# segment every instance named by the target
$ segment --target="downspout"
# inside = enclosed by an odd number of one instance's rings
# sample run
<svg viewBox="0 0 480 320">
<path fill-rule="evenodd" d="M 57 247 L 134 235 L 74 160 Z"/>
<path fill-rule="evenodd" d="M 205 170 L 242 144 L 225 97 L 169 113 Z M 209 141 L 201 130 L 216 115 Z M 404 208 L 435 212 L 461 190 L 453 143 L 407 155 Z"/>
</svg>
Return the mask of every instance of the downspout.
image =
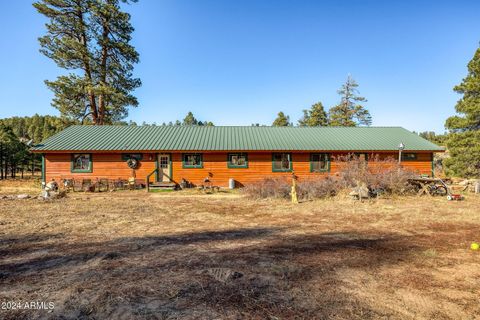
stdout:
<svg viewBox="0 0 480 320">
<path fill-rule="evenodd" d="M 158 154 L 155 154 L 155 173 L 154 177 L 155 181 L 153 182 L 158 182 L 159 180 L 159 169 Z M 147 183 L 149 183 L 148 180 Z"/>
<path fill-rule="evenodd" d="M 42 189 L 44 188 L 46 183 L 45 160 L 45 155 L 43 154 L 41 154 L 41 177 Z"/>
<path fill-rule="evenodd" d="M 433 179 L 435 177 L 434 166 L 434 153 L 432 153 L 431 164 L 431 175 Z"/>
</svg>

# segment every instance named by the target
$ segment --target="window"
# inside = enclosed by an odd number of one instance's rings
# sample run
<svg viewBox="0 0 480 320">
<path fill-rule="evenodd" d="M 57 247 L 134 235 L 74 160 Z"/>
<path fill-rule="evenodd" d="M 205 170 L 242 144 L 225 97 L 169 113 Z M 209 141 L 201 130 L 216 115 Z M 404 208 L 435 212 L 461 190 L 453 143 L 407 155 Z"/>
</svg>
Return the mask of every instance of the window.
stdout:
<svg viewBox="0 0 480 320">
<path fill-rule="evenodd" d="M 354 152 L 356 153 L 350 153 L 347 155 L 347 159 L 348 161 L 357 160 L 364 161 L 368 161 L 368 154 L 366 153 L 360 153 Z"/>
<path fill-rule="evenodd" d="M 313 172 L 325 172 L 330 171 L 330 159 L 329 154 L 325 153 L 319 153 L 315 154 L 311 154 L 310 165 L 310 171 Z"/>
<path fill-rule="evenodd" d="M 83 173 L 88 172 L 92 172 L 92 155 L 90 154 L 74 154 L 72 155 L 71 166 L 71 172 L 73 173 L 78 172 Z"/>
<path fill-rule="evenodd" d="M 417 160 L 417 154 L 413 153 L 402 153 L 401 158 L 402 161 L 413 161 Z"/>
<path fill-rule="evenodd" d="M 291 154 L 287 153 L 273 153 L 272 158 L 272 171 L 275 172 L 282 172 L 291 171 L 292 167 Z"/>
<path fill-rule="evenodd" d="M 169 156 L 160 156 L 159 159 L 159 167 L 163 169 L 168 168 L 169 166 Z"/>
<path fill-rule="evenodd" d="M 122 160 L 126 161 L 127 160 L 132 159 L 132 158 L 137 160 L 138 161 L 142 160 L 143 156 L 142 154 L 122 154 Z"/>
<path fill-rule="evenodd" d="M 248 168 L 248 161 L 247 154 L 245 153 L 231 153 L 229 154 L 228 155 L 228 168 Z"/>
<path fill-rule="evenodd" d="M 183 168 L 203 168 L 203 159 L 202 154 L 183 154 Z"/>
<path fill-rule="evenodd" d="M 366 153 L 355 153 L 355 154 L 361 162 L 362 161 L 368 161 L 368 154 Z"/>
</svg>

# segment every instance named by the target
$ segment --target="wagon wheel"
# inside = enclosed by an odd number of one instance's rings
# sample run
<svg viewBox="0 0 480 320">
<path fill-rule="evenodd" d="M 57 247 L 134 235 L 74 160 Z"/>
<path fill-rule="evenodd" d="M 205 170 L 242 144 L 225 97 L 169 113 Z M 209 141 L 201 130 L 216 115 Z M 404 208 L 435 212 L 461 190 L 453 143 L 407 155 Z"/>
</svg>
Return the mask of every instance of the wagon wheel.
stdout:
<svg viewBox="0 0 480 320">
<path fill-rule="evenodd" d="M 432 191 L 433 185 L 426 183 L 419 182 L 415 184 L 417 192 L 417 195 L 420 196 L 424 194 L 431 196 L 433 195 Z"/>
<path fill-rule="evenodd" d="M 413 192 L 414 190 L 417 194 L 422 188 L 420 184 L 415 182 L 410 182 L 410 185 L 412 186 Z"/>
<path fill-rule="evenodd" d="M 448 193 L 447 187 L 443 186 L 434 185 L 430 187 L 430 193 L 431 195 L 440 196 L 446 196 Z"/>
</svg>

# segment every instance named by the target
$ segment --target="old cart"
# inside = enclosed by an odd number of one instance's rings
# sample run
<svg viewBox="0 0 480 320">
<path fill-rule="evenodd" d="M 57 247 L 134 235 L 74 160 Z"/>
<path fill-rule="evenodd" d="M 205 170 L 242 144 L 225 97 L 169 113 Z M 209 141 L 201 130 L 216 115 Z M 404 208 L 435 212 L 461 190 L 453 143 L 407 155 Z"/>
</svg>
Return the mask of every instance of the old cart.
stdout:
<svg viewBox="0 0 480 320">
<path fill-rule="evenodd" d="M 439 195 L 440 196 L 448 196 L 452 195 L 451 191 L 449 187 L 442 179 L 438 178 L 422 177 L 415 178 L 409 179 L 409 182 L 417 188 L 417 195 L 421 195 L 425 194 L 431 196 Z"/>
</svg>

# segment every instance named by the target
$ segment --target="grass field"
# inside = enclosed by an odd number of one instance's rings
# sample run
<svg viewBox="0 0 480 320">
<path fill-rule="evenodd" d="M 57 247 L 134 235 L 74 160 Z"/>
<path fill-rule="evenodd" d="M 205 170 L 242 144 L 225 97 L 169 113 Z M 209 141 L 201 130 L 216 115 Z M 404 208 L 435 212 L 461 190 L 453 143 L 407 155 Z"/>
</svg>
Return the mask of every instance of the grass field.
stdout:
<svg viewBox="0 0 480 320">
<path fill-rule="evenodd" d="M 0 319 L 64 318 L 72 319 L 380 319 L 480 319 L 480 251 L 469 250 L 470 242 L 480 241 L 480 197 L 469 194 L 464 202 L 449 202 L 444 198 L 412 197 L 376 200 L 361 203 L 341 198 L 293 204 L 283 201 L 255 201 L 244 199 L 240 193 L 221 193 L 206 195 L 194 192 L 147 193 L 141 191 L 92 194 L 70 193 L 67 198 L 48 202 L 33 200 L 0 200 L 0 301 L 42 301 L 54 303 L 54 310 L 0 310 Z M 0 194 L 37 193 L 32 183 L 0 182 Z"/>
</svg>

